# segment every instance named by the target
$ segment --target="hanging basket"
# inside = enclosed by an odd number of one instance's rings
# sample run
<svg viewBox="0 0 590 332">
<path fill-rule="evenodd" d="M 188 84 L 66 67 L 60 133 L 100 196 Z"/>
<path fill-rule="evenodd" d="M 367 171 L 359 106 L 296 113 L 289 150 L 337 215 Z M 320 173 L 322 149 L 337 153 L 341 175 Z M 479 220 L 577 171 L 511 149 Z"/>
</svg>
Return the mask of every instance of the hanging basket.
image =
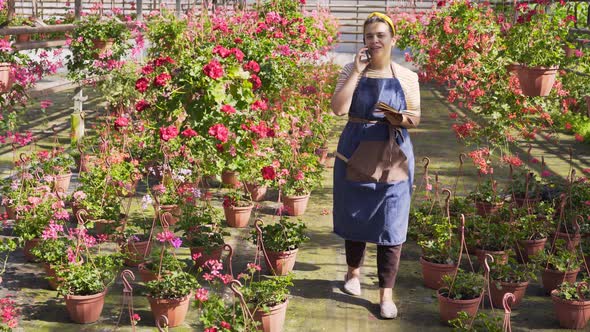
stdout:
<svg viewBox="0 0 590 332">
<path fill-rule="evenodd" d="M 430 262 L 426 260 L 422 257 L 420 257 L 420 261 L 422 268 L 422 272 L 424 285 L 428 288 L 437 290 L 443 285 L 442 280 L 443 276 L 448 275 L 452 275 L 457 268 L 457 265 L 451 264 L 439 264 Z"/>
<path fill-rule="evenodd" d="M 555 67 L 533 67 L 521 66 L 516 70 L 522 92 L 526 96 L 534 97 L 535 96 L 549 96 L 556 78 L 557 68 Z"/>
<path fill-rule="evenodd" d="M 92 40 L 93 45 L 95 50 L 97 51 L 93 55 L 94 60 L 95 59 L 99 59 L 100 55 L 112 49 L 112 48 L 114 44 L 114 39 L 110 38 L 112 39 L 102 40 L 97 40 L 99 39 Z"/>
<path fill-rule="evenodd" d="M 590 319 L 590 301 L 577 301 L 561 299 L 556 295 L 557 291 L 555 290 L 551 292 L 551 296 L 555 312 L 561 327 L 568 329 L 584 329 Z"/>
<path fill-rule="evenodd" d="M 66 307 L 72 321 L 82 324 L 86 324 L 95 322 L 99 320 L 104 305 L 106 293 L 106 289 L 102 292 L 97 294 L 81 296 L 77 295 L 66 295 L 65 297 Z"/>
</svg>

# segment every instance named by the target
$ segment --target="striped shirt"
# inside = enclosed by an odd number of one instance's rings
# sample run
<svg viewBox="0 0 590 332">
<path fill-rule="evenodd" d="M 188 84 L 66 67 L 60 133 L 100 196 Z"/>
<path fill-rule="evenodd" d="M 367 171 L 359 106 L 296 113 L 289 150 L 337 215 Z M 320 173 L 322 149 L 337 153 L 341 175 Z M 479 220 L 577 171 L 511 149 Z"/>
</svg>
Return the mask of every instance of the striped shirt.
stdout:
<svg viewBox="0 0 590 332">
<path fill-rule="evenodd" d="M 401 86 L 406 100 L 407 110 L 399 110 L 405 112 L 402 114 L 403 120 L 399 123 L 394 123 L 394 125 L 398 125 L 407 128 L 416 128 L 419 124 L 421 115 L 420 102 L 420 91 L 418 79 L 418 75 L 412 71 L 393 62 L 392 61 L 392 66 L 395 77 L 399 80 Z M 354 63 L 349 63 L 344 66 L 339 76 L 335 90 L 335 93 L 339 91 L 350 76 L 354 69 Z M 364 73 L 365 76 L 369 78 L 388 78 L 388 76 L 384 76 L 382 72 L 377 72 L 367 69 Z"/>
</svg>

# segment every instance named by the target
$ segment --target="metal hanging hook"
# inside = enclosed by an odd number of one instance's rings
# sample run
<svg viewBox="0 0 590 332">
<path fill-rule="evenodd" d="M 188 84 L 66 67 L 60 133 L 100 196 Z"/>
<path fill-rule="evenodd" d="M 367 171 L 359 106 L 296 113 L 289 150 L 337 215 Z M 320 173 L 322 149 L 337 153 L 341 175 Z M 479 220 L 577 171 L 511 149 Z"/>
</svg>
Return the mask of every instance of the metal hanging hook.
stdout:
<svg viewBox="0 0 590 332">
<path fill-rule="evenodd" d="M 156 321 L 156 325 L 158 329 L 159 332 L 163 332 L 167 331 L 169 321 L 166 315 L 161 315 Z M 165 325 L 163 326 L 162 327 L 162 322 Z"/>
<path fill-rule="evenodd" d="M 450 200 L 452 193 L 450 189 L 446 188 L 445 187 L 442 191 L 443 193 L 447 195 L 445 199 L 445 209 L 447 213 L 447 216 L 450 220 Z"/>
<path fill-rule="evenodd" d="M 224 244 L 223 246 L 223 250 L 226 251 L 228 251 L 228 269 L 230 274 L 234 279 L 232 263 L 233 255 L 233 248 L 228 244 Z"/>
<path fill-rule="evenodd" d="M 134 281 L 135 281 L 135 276 L 131 270 L 127 269 L 121 273 L 121 276 L 124 287 L 124 293 L 126 293 L 131 294 L 133 289 L 130 283 L 127 279 L 128 278 L 129 278 Z"/>
</svg>

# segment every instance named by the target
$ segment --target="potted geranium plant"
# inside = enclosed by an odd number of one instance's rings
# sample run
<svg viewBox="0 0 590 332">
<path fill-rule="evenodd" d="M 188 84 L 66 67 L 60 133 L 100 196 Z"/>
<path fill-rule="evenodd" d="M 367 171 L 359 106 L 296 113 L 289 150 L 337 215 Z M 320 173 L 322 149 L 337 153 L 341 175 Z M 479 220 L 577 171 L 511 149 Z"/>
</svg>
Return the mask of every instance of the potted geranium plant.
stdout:
<svg viewBox="0 0 590 332">
<path fill-rule="evenodd" d="M 540 200 L 540 196 L 541 184 L 533 172 L 526 168 L 523 168 L 513 174 L 511 183 L 508 186 L 507 191 L 512 192 L 512 196 L 517 206 L 521 207 L 523 206 L 533 208 Z"/>
<path fill-rule="evenodd" d="M 530 257 L 543 250 L 544 246 L 547 241 L 548 233 L 547 229 L 552 223 L 554 209 L 552 204 L 548 202 L 542 201 L 533 207 L 533 211 L 529 212 L 527 208 L 518 210 L 514 218 L 514 224 L 516 228 L 517 246 L 515 249 L 517 260 L 522 263 L 528 262 Z"/>
<path fill-rule="evenodd" d="M 509 251 L 512 247 L 515 240 L 514 233 L 511 229 L 511 224 L 505 221 L 496 222 L 485 219 L 477 219 L 478 221 L 475 227 L 476 236 L 478 240 L 476 246 L 475 253 L 481 266 L 483 266 L 486 253 L 489 254 L 495 258 L 497 263 L 506 263 L 508 258 Z M 497 215 L 493 217 L 498 217 L 501 215 Z"/>
<path fill-rule="evenodd" d="M 151 281 L 146 284 L 147 292 L 147 297 L 155 320 L 159 319 L 160 315 L 165 315 L 168 319 L 168 327 L 174 327 L 183 323 L 187 314 L 191 297 L 194 290 L 199 287 L 198 283 L 195 277 L 191 274 L 183 271 L 177 270 L 161 275 L 161 278 Z"/>
<path fill-rule="evenodd" d="M 311 192 L 315 188 L 319 186 L 321 181 L 323 168 L 319 164 L 319 160 L 314 154 L 306 153 L 300 153 L 290 159 L 286 159 L 286 164 L 288 165 L 287 172 L 282 172 L 278 182 L 283 184 L 279 186 L 281 192 L 283 205 L 285 211 L 288 215 L 295 216 L 303 215 L 305 213 Z"/>
<path fill-rule="evenodd" d="M 74 259 L 74 263 L 63 265 L 56 269 L 56 279 L 58 283 L 57 294 L 65 297 L 66 305 L 70 317 L 74 322 L 83 324 L 96 322 L 100 317 L 108 288 L 114 281 L 120 268 L 123 266 L 123 260 L 122 255 L 120 254 L 100 255 L 94 256 L 93 254 L 85 255 L 83 260 Z"/>
<path fill-rule="evenodd" d="M 63 231 L 63 226 L 53 223 L 48 226 L 44 232 L 44 239 L 35 247 L 31 249 L 31 254 L 37 258 L 43 265 L 50 288 L 56 290 L 58 285 L 56 278 L 56 272 L 54 268 L 64 266 L 69 262 L 68 257 L 68 249 L 70 249 L 70 255 L 71 253 L 71 248 L 75 248 L 75 243 L 73 239 L 67 237 Z"/>
<path fill-rule="evenodd" d="M 137 184 L 142 179 L 142 172 L 138 169 L 139 162 L 133 159 L 128 161 L 123 160 L 110 164 L 109 165 L 109 174 L 108 172 L 109 181 L 115 188 L 117 195 L 123 197 L 132 197 L 135 193 Z"/>
<path fill-rule="evenodd" d="M 143 282 L 146 283 L 158 279 L 158 276 L 164 275 L 176 271 L 182 271 L 187 267 L 186 263 L 178 259 L 178 257 L 167 250 L 154 250 L 144 263 L 139 264 L 138 269 Z"/>
<path fill-rule="evenodd" d="M 583 281 L 584 282 L 564 282 L 551 292 L 551 296 L 555 312 L 561 327 L 568 329 L 584 329 L 590 319 L 590 288 L 587 282 Z"/>
<path fill-rule="evenodd" d="M 239 228 L 247 227 L 251 214 L 252 210 L 254 206 L 249 197 L 242 192 L 234 189 L 231 189 L 223 195 L 223 207 L 225 216 L 228 226 Z"/>
<path fill-rule="evenodd" d="M 512 293 L 515 297 L 511 305 L 511 309 L 519 305 L 523 298 L 530 281 L 531 280 L 537 280 L 536 271 L 536 265 L 531 263 L 519 264 L 511 257 L 510 257 L 507 264 L 496 264 L 495 262 L 490 265 L 490 292 L 492 305 L 497 308 L 502 308 L 503 304 L 502 300 L 505 293 Z"/>
<path fill-rule="evenodd" d="M 108 74 L 109 71 L 107 66 L 101 66 L 91 65 L 95 60 L 99 60 L 103 62 L 110 60 L 114 60 L 118 61 L 130 47 L 127 41 L 130 37 L 130 33 L 126 25 L 113 16 L 103 16 L 95 14 L 85 16 L 82 20 L 76 22 L 76 26 L 69 37 L 71 40 L 69 44 L 69 48 L 73 54 L 67 56 L 67 65 L 69 74 L 74 80 L 78 80 L 92 74 Z"/>
<path fill-rule="evenodd" d="M 565 248 L 563 241 L 558 240 L 556 243 L 556 247 L 554 252 L 550 252 L 549 250 L 542 251 L 535 255 L 533 261 L 535 263 L 542 269 L 542 284 L 547 294 L 550 294 L 552 290 L 556 289 L 560 283 L 564 281 L 571 282 L 575 282 L 578 273 L 580 269 L 581 260 L 577 254 Z"/>
<path fill-rule="evenodd" d="M 264 246 L 264 253 L 266 257 L 265 261 L 268 270 L 271 274 L 282 276 L 286 275 L 292 271 L 295 263 L 298 250 L 301 244 L 309 240 L 309 237 L 305 234 L 306 226 L 301 220 L 297 221 L 290 221 L 282 216 L 279 222 L 260 226 L 262 224 L 259 220 L 256 224 L 258 229 L 260 228 L 262 239 Z M 250 239 L 257 246 L 259 238 L 258 230 L 252 230 Z"/>
<path fill-rule="evenodd" d="M 152 187 L 153 196 L 155 199 L 154 207 L 159 218 L 163 212 L 169 212 L 172 218 L 168 218 L 167 222 L 171 225 L 175 225 L 178 221 L 183 212 L 183 198 L 179 192 L 179 188 L 173 180 L 169 180 Z"/>
<path fill-rule="evenodd" d="M 501 206 L 503 206 L 505 198 L 503 194 L 498 190 L 496 181 L 492 179 L 488 179 L 477 186 L 477 188 L 468 195 L 468 199 L 470 199 L 475 202 L 475 206 L 478 214 L 482 216 L 487 216 L 496 213 Z"/>
<path fill-rule="evenodd" d="M 563 60 L 565 55 L 562 49 L 572 22 L 566 19 L 564 6 L 557 2 L 547 7 L 543 4 L 524 6 L 517 6 L 517 21 L 508 30 L 505 37 L 506 52 L 505 56 L 518 66 L 517 73 L 523 94 L 530 96 L 547 96 L 550 92 L 554 82 L 557 68 Z"/>
<path fill-rule="evenodd" d="M 452 275 L 457 268 L 458 246 L 452 240 L 453 234 L 456 226 L 450 222 L 449 218 L 435 213 L 430 215 L 419 218 L 421 225 L 418 235 L 418 244 L 422 250 L 422 254 L 420 261 L 422 268 L 423 281 L 425 286 L 432 289 L 439 289 L 442 285 L 442 277 L 445 275 Z"/>
<path fill-rule="evenodd" d="M 176 231 L 182 231 L 185 239 L 182 243 L 190 248 L 191 256 L 196 266 L 200 267 L 207 261 L 212 259 L 216 260 L 220 259 L 225 242 L 224 237 L 230 234 L 224 231 L 221 227 L 222 216 L 219 210 L 207 203 L 202 206 L 187 206 L 187 209 L 176 226 Z"/>
<path fill-rule="evenodd" d="M 483 296 L 484 284 L 485 280 L 482 275 L 471 272 L 466 272 L 462 269 L 458 269 L 456 275 L 447 275 L 443 276 L 443 286 L 438 290 L 437 295 L 439 303 L 440 317 L 443 323 L 447 323 L 451 320 L 457 318 L 460 311 L 465 311 L 470 317 L 474 317 L 477 313 L 480 302 Z"/>
<path fill-rule="evenodd" d="M 63 148 L 57 148 L 51 151 L 41 151 L 37 153 L 37 163 L 33 166 L 38 168 L 45 175 L 51 177 L 54 190 L 64 193 L 67 192 L 72 175 L 71 170 L 75 165 L 75 161 L 72 156 L 65 152 Z"/>
</svg>

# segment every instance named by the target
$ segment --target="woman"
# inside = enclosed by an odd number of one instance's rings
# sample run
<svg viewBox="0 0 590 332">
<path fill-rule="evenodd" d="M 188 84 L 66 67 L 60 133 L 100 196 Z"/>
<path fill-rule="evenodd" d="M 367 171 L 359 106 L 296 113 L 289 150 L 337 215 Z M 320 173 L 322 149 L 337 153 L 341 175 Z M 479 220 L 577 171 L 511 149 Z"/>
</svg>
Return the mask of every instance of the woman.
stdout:
<svg viewBox="0 0 590 332">
<path fill-rule="evenodd" d="M 391 297 L 398 269 L 402 245 L 406 238 L 414 169 L 413 149 L 407 129 L 416 127 L 420 120 L 420 98 L 417 74 L 391 61 L 391 51 L 395 44 L 395 28 L 390 18 L 380 13 L 371 13 L 364 24 L 364 47 L 356 55 L 354 61 L 343 68 L 332 99 L 332 110 L 337 115 L 348 114 L 349 120 L 340 137 L 334 171 L 334 209 L 333 214 L 334 232 L 344 238 L 348 271 L 344 278 L 344 291 L 352 295 L 361 295 L 360 270 L 367 241 L 378 245 L 377 263 L 380 292 L 380 313 L 383 318 L 397 318 L 397 309 Z"/>
</svg>

